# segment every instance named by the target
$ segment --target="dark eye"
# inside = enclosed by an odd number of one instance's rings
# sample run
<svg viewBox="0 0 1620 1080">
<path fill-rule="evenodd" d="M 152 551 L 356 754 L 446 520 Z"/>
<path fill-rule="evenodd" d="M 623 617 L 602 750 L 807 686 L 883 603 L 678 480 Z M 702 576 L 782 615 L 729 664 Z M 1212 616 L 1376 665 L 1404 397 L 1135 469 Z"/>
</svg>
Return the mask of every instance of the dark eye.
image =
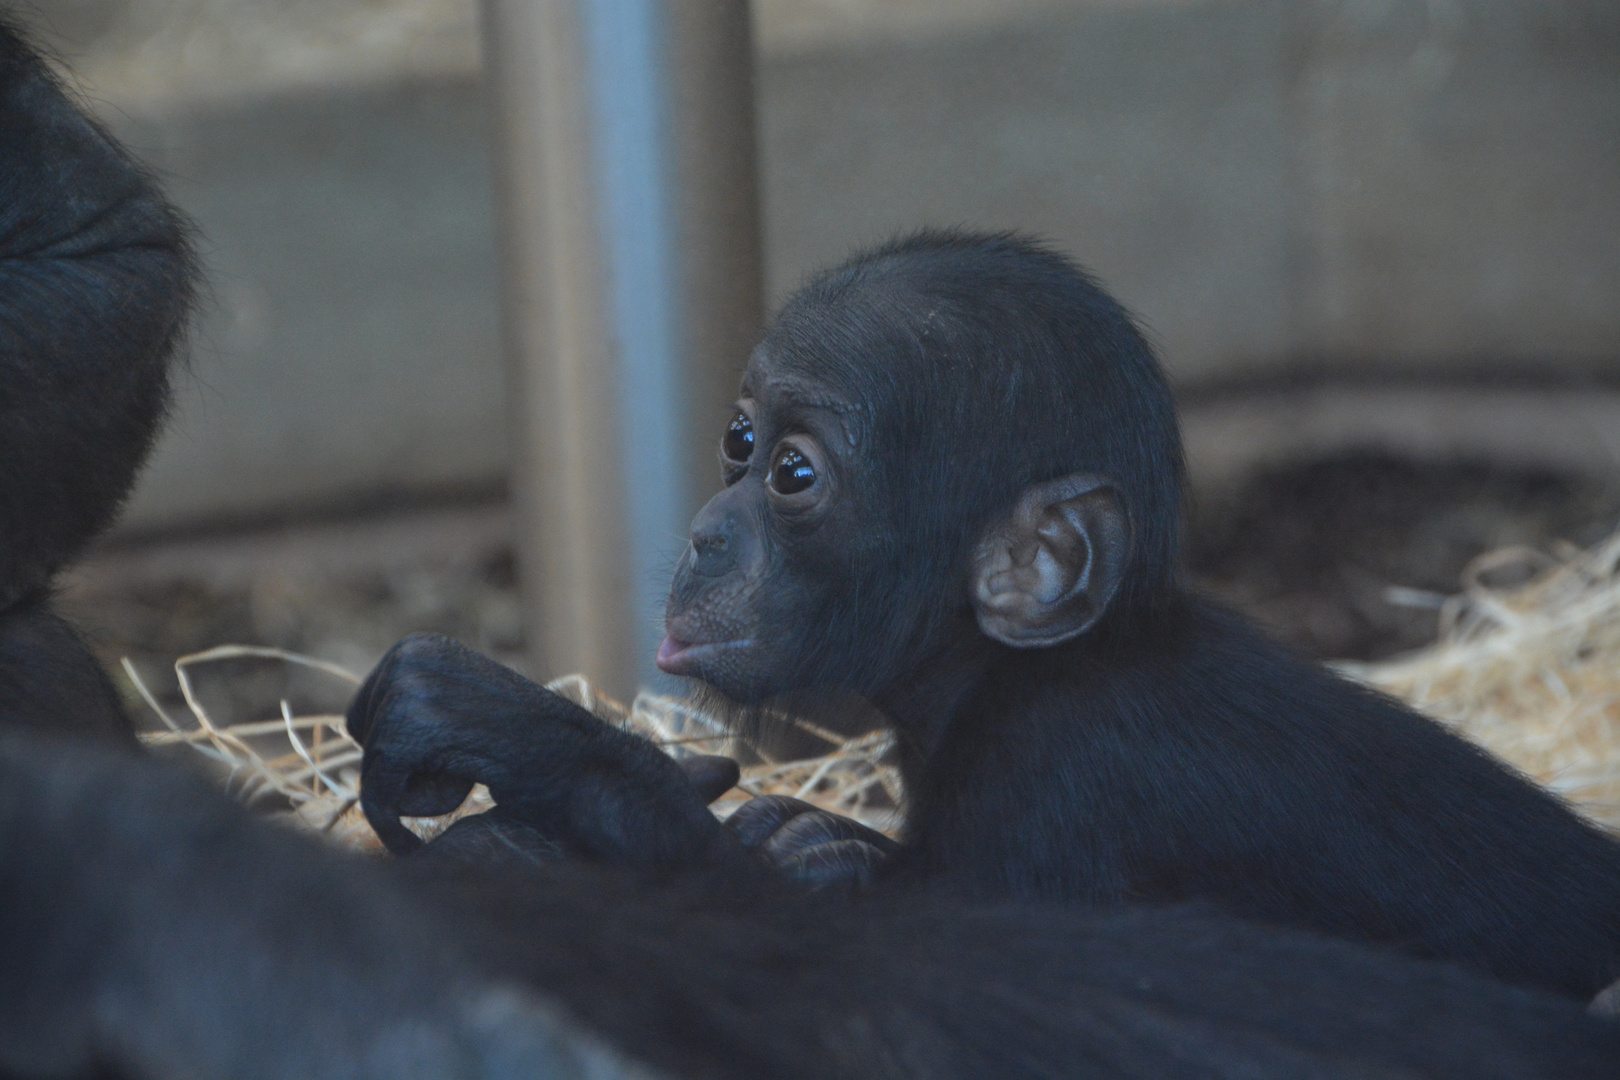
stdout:
<svg viewBox="0 0 1620 1080">
<path fill-rule="evenodd" d="M 806 490 L 815 483 L 816 475 L 810 460 L 791 446 L 781 448 L 777 455 L 771 471 L 771 487 L 780 494 L 789 495 Z"/>
<path fill-rule="evenodd" d="M 722 452 L 728 460 L 739 463 L 745 463 L 750 459 L 754 446 L 754 433 L 751 422 L 746 414 L 739 411 L 731 420 L 722 439 Z"/>
</svg>

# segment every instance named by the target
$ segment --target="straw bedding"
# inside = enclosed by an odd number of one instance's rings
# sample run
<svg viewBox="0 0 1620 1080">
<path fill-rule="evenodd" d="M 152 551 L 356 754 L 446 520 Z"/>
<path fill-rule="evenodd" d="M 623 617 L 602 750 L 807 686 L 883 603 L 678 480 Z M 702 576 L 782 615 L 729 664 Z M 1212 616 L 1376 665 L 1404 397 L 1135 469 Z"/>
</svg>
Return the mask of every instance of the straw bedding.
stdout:
<svg viewBox="0 0 1620 1080">
<path fill-rule="evenodd" d="M 1564 551 L 1562 559 L 1519 547 L 1485 555 L 1465 571 L 1462 591 L 1442 606 L 1440 639 L 1434 646 L 1382 664 L 1338 664 L 1343 672 L 1406 701 L 1494 753 L 1560 795 L 1593 820 L 1620 829 L 1620 533 L 1590 551 Z M 1534 571 L 1528 583 L 1510 588 L 1489 586 L 1491 575 L 1514 569 Z"/>
</svg>

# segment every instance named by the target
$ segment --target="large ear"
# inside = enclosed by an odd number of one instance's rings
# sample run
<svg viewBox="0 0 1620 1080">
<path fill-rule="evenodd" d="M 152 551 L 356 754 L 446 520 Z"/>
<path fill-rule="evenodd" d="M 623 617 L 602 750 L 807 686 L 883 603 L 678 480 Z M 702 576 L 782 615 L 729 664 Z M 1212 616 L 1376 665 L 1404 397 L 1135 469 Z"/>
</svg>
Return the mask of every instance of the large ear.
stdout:
<svg viewBox="0 0 1620 1080">
<path fill-rule="evenodd" d="M 1079 473 L 1027 487 L 1007 517 L 991 528 L 976 550 L 972 570 L 972 600 L 979 627 L 990 638 L 1016 648 L 1046 647 L 1074 638 L 1094 625 L 1118 590 L 1128 563 L 1132 537 L 1131 525 L 1113 481 L 1097 474 Z"/>
</svg>

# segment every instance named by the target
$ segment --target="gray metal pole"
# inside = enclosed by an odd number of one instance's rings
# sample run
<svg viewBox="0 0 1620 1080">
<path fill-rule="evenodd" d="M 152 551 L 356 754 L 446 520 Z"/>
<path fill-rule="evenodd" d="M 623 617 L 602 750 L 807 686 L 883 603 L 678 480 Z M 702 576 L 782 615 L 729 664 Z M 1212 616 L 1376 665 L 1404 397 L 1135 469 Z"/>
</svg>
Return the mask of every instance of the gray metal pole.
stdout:
<svg viewBox="0 0 1620 1080">
<path fill-rule="evenodd" d="M 679 320 L 681 352 L 688 358 L 688 406 L 683 414 L 683 455 L 689 469 L 687 522 L 719 486 L 718 443 L 748 355 L 759 338 L 764 314 L 764 279 L 755 140 L 756 128 L 753 53 L 748 0 L 676 0 L 666 5 L 669 34 L 672 158 L 677 193 L 677 273 L 685 299 Z"/>
<path fill-rule="evenodd" d="M 717 483 L 714 451 L 724 410 L 761 319 L 761 278 L 747 0 L 484 0 L 485 54 L 493 109 L 505 320 L 513 407 L 512 486 L 526 622 L 539 674 L 582 671 L 612 693 L 624 695 L 657 677 L 650 660 L 657 645 L 669 569 L 682 550 L 691 514 Z"/>
</svg>

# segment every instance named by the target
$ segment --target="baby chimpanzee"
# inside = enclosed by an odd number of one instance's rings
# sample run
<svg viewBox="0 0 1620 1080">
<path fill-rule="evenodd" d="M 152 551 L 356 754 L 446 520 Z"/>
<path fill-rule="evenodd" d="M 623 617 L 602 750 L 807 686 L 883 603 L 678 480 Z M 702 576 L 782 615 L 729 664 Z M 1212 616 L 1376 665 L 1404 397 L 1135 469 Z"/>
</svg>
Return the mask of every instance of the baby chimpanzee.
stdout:
<svg viewBox="0 0 1620 1080">
<path fill-rule="evenodd" d="M 1295 659 L 1240 618 L 1187 592 L 1180 579 L 1182 452 L 1172 401 L 1152 351 L 1124 309 L 1064 257 L 1018 236 L 928 232 L 869 251 L 814 279 L 787 303 L 752 358 L 720 449 L 727 487 L 699 513 L 672 588 L 659 664 L 747 705 L 818 690 L 859 693 L 879 707 L 895 731 L 908 798 L 906 834 L 896 849 L 858 824 L 781 799 L 757 800 L 719 827 L 682 771 L 650 745 L 607 727 L 577 708 L 436 639 L 407 639 L 377 668 L 350 713 L 351 731 L 364 738 L 367 815 L 403 850 L 399 814 L 444 810 L 475 779 L 489 784 L 505 817 L 582 856 L 632 866 L 723 864 L 765 850 L 803 875 L 937 883 L 971 895 L 1104 903 L 1198 899 L 1235 913 L 1466 963 L 1505 979 L 1584 998 L 1620 976 L 1620 845 L 1482 751 L 1396 703 Z"/>
<path fill-rule="evenodd" d="M 196 781 L 137 756 L 115 693 L 71 632 L 42 606 L 49 578 L 116 508 L 162 414 L 167 360 L 189 300 L 192 266 L 180 219 L 153 184 L 71 102 L 26 44 L 0 22 L 0 689 L 0 1076 L 21 1077 L 444 1078 L 479 1080 L 586 1077 L 1106 1077 L 1308 1076 L 1613 1077 L 1620 1031 L 1570 1004 L 1439 965 L 1187 910 L 1083 911 L 1072 905 L 973 903 L 922 892 L 813 895 L 747 861 L 692 793 L 735 777 L 710 760 L 689 778 L 653 749 L 569 712 L 503 669 L 431 641 L 402 648 L 359 710 L 378 719 L 368 762 L 386 799 L 391 754 L 436 688 L 464 687 L 473 697 L 449 699 L 488 726 L 460 730 L 485 751 L 511 732 L 512 704 L 539 701 L 542 721 L 514 757 L 543 744 L 572 753 L 548 782 L 580 800 L 554 817 L 558 834 L 617 861 L 704 863 L 686 878 L 655 882 L 620 868 L 565 863 L 517 875 L 411 860 L 388 865 L 344 855 L 248 815 Z M 497 776 L 513 836 L 557 809 L 543 798 L 527 804 Z M 378 687 L 385 680 L 412 706 L 397 715 Z M 484 768 L 471 756 L 439 762 L 459 775 Z M 117 735 L 119 751 L 67 733 Z M 525 782 L 548 785 L 532 756 Z M 590 838 L 569 822 L 606 826 Z"/>
</svg>

